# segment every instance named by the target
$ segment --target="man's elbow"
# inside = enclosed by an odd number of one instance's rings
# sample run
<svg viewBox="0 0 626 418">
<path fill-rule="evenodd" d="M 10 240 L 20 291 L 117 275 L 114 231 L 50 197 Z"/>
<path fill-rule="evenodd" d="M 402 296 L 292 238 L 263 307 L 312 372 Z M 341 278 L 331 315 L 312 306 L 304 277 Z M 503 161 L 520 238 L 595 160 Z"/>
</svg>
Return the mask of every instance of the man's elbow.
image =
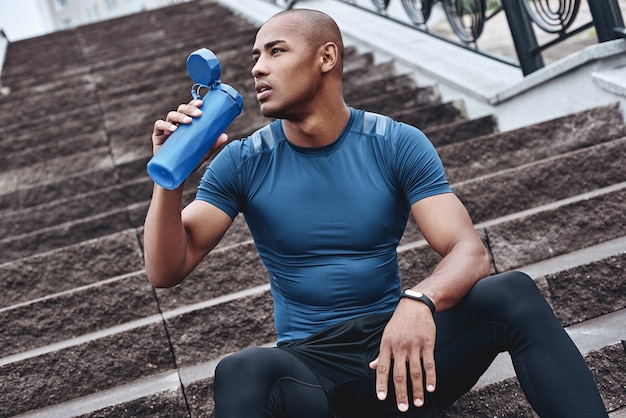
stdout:
<svg viewBox="0 0 626 418">
<path fill-rule="evenodd" d="M 479 268 L 479 273 L 478 275 L 481 279 L 494 273 L 493 265 L 491 261 L 491 258 L 487 249 L 485 245 L 481 245 L 478 252 L 477 256 L 475 258 L 475 265 Z"/>
<path fill-rule="evenodd" d="M 160 281 L 149 279 L 149 282 L 153 288 L 160 289 L 170 288 L 174 287 L 178 283 L 171 283 L 167 281 Z"/>
<path fill-rule="evenodd" d="M 184 278 L 178 278 L 172 275 L 166 274 L 161 273 L 163 272 L 155 272 L 147 264 L 145 270 L 148 281 L 153 288 L 169 288 L 174 287 L 180 283 Z"/>
<path fill-rule="evenodd" d="M 159 278 L 149 274 L 147 274 L 148 281 L 150 285 L 154 288 L 169 288 L 174 286 L 169 281 L 162 279 L 164 278 Z"/>
</svg>

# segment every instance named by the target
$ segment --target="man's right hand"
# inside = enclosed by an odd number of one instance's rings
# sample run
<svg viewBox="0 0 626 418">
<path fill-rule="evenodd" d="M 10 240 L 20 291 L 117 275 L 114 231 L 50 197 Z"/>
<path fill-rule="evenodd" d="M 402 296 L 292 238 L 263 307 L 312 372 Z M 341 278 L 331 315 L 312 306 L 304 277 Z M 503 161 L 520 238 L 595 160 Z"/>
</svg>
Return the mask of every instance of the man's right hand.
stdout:
<svg viewBox="0 0 626 418">
<path fill-rule="evenodd" d="M 200 108 L 203 100 L 195 99 L 186 104 L 179 105 L 176 111 L 170 111 L 167 115 L 165 120 L 159 120 L 155 121 L 152 136 L 153 154 L 155 154 L 173 132 L 175 132 L 180 124 L 190 124 L 193 119 L 202 115 L 202 111 Z M 221 147 L 228 139 L 227 135 L 222 133 L 218 138 L 207 154 L 203 158 L 198 167 L 204 163 L 214 151 Z"/>
<path fill-rule="evenodd" d="M 153 152 L 156 153 L 160 147 L 177 128 L 181 124 L 188 124 L 192 122 L 192 117 L 197 117 L 201 116 L 202 112 L 200 109 L 203 101 L 194 99 L 187 104 L 181 104 L 176 111 L 170 111 L 167 115 L 165 120 L 162 119 L 155 121 L 152 136 Z"/>
</svg>

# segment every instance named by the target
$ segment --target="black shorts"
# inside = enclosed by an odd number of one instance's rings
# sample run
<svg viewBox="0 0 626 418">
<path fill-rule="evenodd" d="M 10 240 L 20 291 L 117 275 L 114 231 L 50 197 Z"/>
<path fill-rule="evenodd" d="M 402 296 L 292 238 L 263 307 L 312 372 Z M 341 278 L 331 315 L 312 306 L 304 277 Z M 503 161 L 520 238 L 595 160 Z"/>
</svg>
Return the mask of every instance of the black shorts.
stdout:
<svg viewBox="0 0 626 418">
<path fill-rule="evenodd" d="M 368 366 L 378 356 L 383 330 L 394 312 L 388 312 L 361 316 L 332 326 L 305 339 L 281 344 L 279 348 L 287 351 L 298 358 L 314 372 L 328 395 L 333 416 L 349 417 L 378 416 L 395 416 L 398 412 L 395 400 L 395 393 L 391 384 L 386 402 L 379 401 L 376 396 L 375 386 L 376 372 Z"/>
</svg>

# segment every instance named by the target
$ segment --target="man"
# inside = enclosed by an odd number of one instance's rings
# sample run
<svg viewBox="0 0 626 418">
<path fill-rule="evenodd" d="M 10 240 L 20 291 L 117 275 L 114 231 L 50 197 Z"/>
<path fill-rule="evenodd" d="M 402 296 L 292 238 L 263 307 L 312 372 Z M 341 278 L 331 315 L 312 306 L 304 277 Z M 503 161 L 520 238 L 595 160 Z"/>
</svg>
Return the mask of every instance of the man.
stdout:
<svg viewBox="0 0 626 418">
<path fill-rule="evenodd" d="M 385 417 L 399 413 L 417 414 L 422 405 L 445 408 L 470 389 L 500 351 L 509 351 L 528 399 L 539 414 L 546 417 L 598 417 L 607 415 L 592 377 L 580 355 L 530 278 L 517 272 L 490 276 L 489 258 L 464 207 L 452 193 L 435 150 L 423 134 L 413 127 L 347 106 L 342 95 L 343 42 L 335 21 L 319 11 L 296 9 L 276 14 L 259 29 L 252 53 L 254 63 L 252 73 L 262 114 L 277 120 L 246 139 L 228 144 L 208 167 L 199 186 L 197 198 L 181 212 L 182 187 L 171 192 L 156 186 L 145 224 L 146 271 L 153 286 L 166 287 L 178 285 L 218 243 L 239 211 L 245 216 L 260 255 L 268 271 L 274 300 L 278 348 L 249 348 L 226 358 L 218 365 L 215 378 L 216 417 Z M 396 251 L 410 212 L 425 238 L 443 258 L 429 277 L 411 279 L 410 291 L 402 293 Z M 152 140 L 155 153 L 176 126 L 200 115 L 201 101 L 191 101 L 155 123 Z M 222 134 L 214 149 L 228 141 Z"/>
</svg>

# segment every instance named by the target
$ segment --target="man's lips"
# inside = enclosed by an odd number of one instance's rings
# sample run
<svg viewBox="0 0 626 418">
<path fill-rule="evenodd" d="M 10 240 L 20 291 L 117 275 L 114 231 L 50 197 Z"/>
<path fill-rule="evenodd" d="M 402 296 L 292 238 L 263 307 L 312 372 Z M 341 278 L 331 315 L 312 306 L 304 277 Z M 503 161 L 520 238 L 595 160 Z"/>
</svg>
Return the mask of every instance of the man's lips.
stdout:
<svg viewBox="0 0 626 418">
<path fill-rule="evenodd" d="M 271 87 L 265 83 L 261 82 L 259 82 L 255 84 L 255 88 L 257 93 L 257 100 L 259 101 L 264 99 L 269 93 L 271 89 Z"/>
</svg>

